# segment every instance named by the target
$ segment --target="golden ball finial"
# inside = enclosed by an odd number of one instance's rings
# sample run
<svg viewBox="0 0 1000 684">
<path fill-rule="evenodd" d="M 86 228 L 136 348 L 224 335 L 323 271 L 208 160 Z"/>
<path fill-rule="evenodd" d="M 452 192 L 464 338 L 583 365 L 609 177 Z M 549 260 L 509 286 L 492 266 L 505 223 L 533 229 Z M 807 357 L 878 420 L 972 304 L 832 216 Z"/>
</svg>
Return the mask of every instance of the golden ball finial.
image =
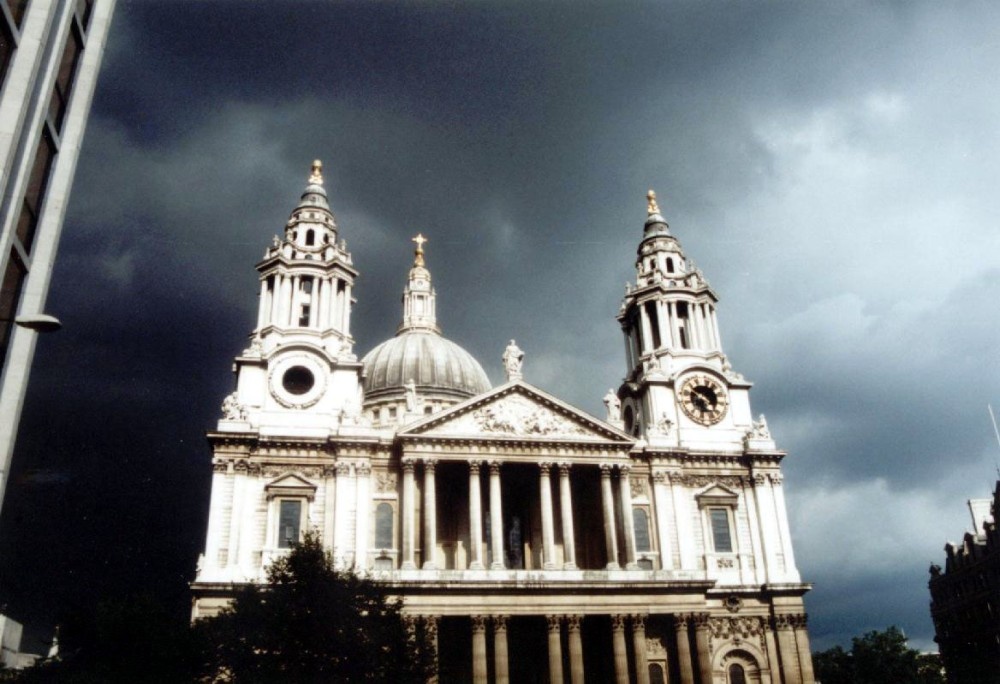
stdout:
<svg viewBox="0 0 1000 684">
<path fill-rule="evenodd" d="M 322 167 L 322 162 L 317 159 L 312 163 L 311 174 L 309 178 L 309 184 L 321 185 L 323 184 Z"/>
<path fill-rule="evenodd" d="M 654 190 L 650 189 L 647 194 L 647 198 L 648 204 L 647 209 L 648 215 L 659 214 L 660 212 L 656 199 L 656 194 Z"/>
<path fill-rule="evenodd" d="M 416 245 L 414 266 L 421 267 L 425 266 L 423 246 L 428 240 L 419 233 L 416 237 L 412 238 L 412 240 Z"/>
</svg>

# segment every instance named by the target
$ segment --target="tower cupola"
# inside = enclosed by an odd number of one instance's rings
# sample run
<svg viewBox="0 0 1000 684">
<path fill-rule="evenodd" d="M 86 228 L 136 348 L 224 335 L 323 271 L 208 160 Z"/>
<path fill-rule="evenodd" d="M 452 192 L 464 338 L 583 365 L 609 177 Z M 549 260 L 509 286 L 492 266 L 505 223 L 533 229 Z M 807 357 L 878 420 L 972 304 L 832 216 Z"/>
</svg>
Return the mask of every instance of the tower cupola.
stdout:
<svg viewBox="0 0 1000 684">
<path fill-rule="evenodd" d="M 629 373 L 630 377 L 662 369 L 684 356 L 703 360 L 714 355 L 722 355 L 716 322 L 715 307 L 717 298 L 702 274 L 684 254 L 680 244 L 662 215 L 654 191 L 650 189 L 647 195 L 647 213 L 642 239 L 637 250 L 635 283 L 626 285 L 626 293 L 618 317 L 625 335 Z"/>
<path fill-rule="evenodd" d="M 324 346 L 332 356 L 348 354 L 353 343 L 350 333 L 351 292 L 357 274 L 344 240 L 340 239 L 337 224 L 329 204 L 322 174 L 322 163 L 318 160 L 313 162 L 306 186 L 284 229 L 284 239 L 275 236 L 263 259 L 257 266 L 261 280 L 261 288 L 258 324 L 254 334 L 261 340 L 265 348 L 270 348 L 279 342 L 306 341 Z"/>
</svg>

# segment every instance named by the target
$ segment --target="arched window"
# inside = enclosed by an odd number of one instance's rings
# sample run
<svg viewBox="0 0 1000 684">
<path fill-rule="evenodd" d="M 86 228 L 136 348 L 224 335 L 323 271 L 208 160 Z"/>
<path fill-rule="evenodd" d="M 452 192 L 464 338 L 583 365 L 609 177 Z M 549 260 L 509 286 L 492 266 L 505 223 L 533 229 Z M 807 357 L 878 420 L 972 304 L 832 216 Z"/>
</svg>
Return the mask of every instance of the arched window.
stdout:
<svg viewBox="0 0 1000 684">
<path fill-rule="evenodd" d="M 728 684 L 746 684 L 745 672 L 742 665 L 734 663 L 729 666 L 728 673 Z"/>
<path fill-rule="evenodd" d="M 376 549 L 394 549 L 393 508 L 391 504 L 383 502 L 376 507 L 375 516 L 375 538 L 374 545 Z"/>
<path fill-rule="evenodd" d="M 662 666 L 657 663 L 653 663 L 648 666 L 650 684 L 665 684 L 664 671 Z"/>
<path fill-rule="evenodd" d="M 646 552 L 651 550 L 649 523 L 648 517 L 646 511 L 642 508 L 637 507 L 633 509 L 633 523 L 636 546 L 636 550 L 640 552 Z"/>
<path fill-rule="evenodd" d="M 308 230 L 305 237 L 305 242 L 306 246 L 314 246 L 315 236 L 314 231 Z"/>
<path fill-rule="evenodd" d="M 667 258 L 666 262 L 667 268 L 667 272 L 670 273 L 674 273 L 674 266 L 673 261 L 671 258 Z"/>
</svg>

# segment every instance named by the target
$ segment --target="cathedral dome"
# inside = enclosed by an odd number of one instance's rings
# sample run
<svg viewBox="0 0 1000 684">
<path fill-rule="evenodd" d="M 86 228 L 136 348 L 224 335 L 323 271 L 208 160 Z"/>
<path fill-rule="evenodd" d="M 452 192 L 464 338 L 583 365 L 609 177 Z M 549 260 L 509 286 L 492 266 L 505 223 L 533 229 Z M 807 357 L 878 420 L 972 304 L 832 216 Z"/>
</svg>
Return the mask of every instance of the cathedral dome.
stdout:
<svg viewBox="0 0 1000 684">
<path fill-rule="evenodd" d="M 395 337 L 378 345 L 363 358 L 363 373 L 364 406 L 375 418 L 384 407 L 391 416 L 392 406 L 397 411 L 430 413 L 488 390 L 492 387 L 480 363 L 460 346 L 442 336 L 436 320 L 436 294 L 431 283 L 431 275 L 425 264 L 423 246 L 426 240 L 421 234 L 413 239 L 417 244 L 414 262 L 403 295 L 403 318 Z"/>
<path fill-rule="evenodd" d="M 431 330 L 405 330 L 395 337 L 378 345 L 363 358 L 364 374 L 363 388 L 366 400 L 378 398 L 382 395 L 404 391 L 405 385 L 412 380 L 420 394 L 439 394 L 461 399 L 485 392 L 491 388 L 490 382 L 480 363 L 462 347 Z"/>
</svg>

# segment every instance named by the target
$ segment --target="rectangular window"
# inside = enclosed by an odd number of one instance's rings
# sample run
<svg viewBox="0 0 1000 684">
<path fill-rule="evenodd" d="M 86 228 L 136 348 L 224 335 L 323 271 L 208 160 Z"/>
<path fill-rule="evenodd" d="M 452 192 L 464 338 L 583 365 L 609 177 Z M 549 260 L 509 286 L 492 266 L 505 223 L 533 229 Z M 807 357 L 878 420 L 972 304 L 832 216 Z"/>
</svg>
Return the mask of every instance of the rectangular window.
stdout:
<svg viewBox="0 0 1000 684">
<path fill-rule="evenodd" d="M 633 508 L 633 522 L 636 550 L 640 552 L 647 552 L 651 550 L 651 545 L 648 515 L 644 508 Z"/>
<path fill-rule="evenodd" d="M 733 553 L 733 548 L 729 520 L 729 511 L 724 508 L 711 508 L 709 511 L 714 549 L 715 552 L 722 553 Z"/>
<path fill-rule="evenodd" d="M 648 302 L 645 304 L 647 316 L 650 326 L 652 337 L 652 343 L 653 349 L 659 349 L 662 345 L 660 334 L 656 302 Z"/>
<path fill-rule="evenodd" d="M 7 4 L 12 18 L 14 21 L 15 26 L 20 27 L 29 0 L 8 0 Z"/>
<path fill-rule="evenodd" d="M 299 541 L 301 525 L 301 516 L 302 502 L 298 500 L 280 500 L 279 523 L 278 548 L 288 548 L 294 543 Z"/>
<path fill-rule="evenodd" d="M 5 79 L 7 68 L 15 51 L 16 47 L 13 31 L 5 17 L 0 13 L 0 87 Z"/>
<path fill-rule="evenodd" d="M 60 63 L 49 107 L 49 113 L 53 125 L 57 132 L 61 131 L 73 84 L 73 79 L 83 48 L 83 43 L 75 27 L 71 27 Z"/>
<path fill-rule="evenodd" d="M 0 367 L 5 362 L 7 349 L 14 324 L 13 320 L 17 311 L 22 286 L 27 270 L 15 251 L 11 250 L 0 288 L 0 355 Z"/>
<path fill-rule="evenodd" d="M 26 252 L 30 252 L 51 170 L 56 152 L 55 144 L 48 130 L 44 130 L 38 145 L 22 203 L 22 208 L 16 229 L 16 234 Z"/>
<path fill-rule="evenodd" d="M 82 26 L 86 28 L 89 22 L 93 8 L 94 0 L 77 0 L 76 12 Z"/>
</svg>

